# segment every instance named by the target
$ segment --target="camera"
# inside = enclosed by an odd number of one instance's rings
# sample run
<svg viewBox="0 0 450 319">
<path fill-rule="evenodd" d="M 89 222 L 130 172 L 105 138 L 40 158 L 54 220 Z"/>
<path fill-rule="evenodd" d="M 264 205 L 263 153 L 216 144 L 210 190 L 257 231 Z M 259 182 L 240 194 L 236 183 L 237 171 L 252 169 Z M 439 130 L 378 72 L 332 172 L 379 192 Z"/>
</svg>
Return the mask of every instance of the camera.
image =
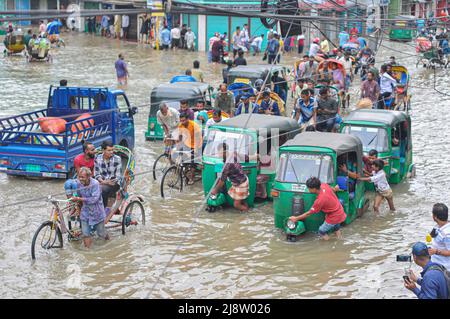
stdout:
<svg viewBox="0 0 450 319">
<path fill-rule="evenodd" d="M 396 261 L 399 262 L 410 262 L 412 261 L 411 256 L 412 255 L 397 255 L 396 257 Z"/>
<path fill-rule="evenodd" d="M 437 237 L 437 233 L 436 228 L 433 228 L 431 232 L 430 231 L 430 236 L 433 238 Z"/>
</svg>

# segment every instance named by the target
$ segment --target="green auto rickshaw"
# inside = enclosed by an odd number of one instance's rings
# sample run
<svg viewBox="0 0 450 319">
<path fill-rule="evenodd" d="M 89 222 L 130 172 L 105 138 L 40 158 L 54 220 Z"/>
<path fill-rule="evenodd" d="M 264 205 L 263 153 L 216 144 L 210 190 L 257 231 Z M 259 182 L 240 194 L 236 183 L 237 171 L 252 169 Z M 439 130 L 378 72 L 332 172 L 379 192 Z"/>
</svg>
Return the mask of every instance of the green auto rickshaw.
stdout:
<svg viewBox="0 0 450 319">
<path fill-rule="evenodd" d="M 277 151 L 280 145 L 299 133 L 299 125 L 295 120 L 286 117 L 257 114 L 242 114 L 214 125 L 209 128 L 205 139 L 206 143 L 203 155 L 203 168 L 202 177 L 205 196 L 207 196 L 214 185 L 218 176 L 222 171 L 224 164 L 218 150 L 219 146 L 225 142 L 229 145 L 229 151 L 236 152 L 238 157 L 249 180 L 249 190 L 250 194 L 246 201 L 250 208 L 254 205 L 255 197 L 265 200 L 271 200 L 271 191 L 276 172 L 277 162 Z M 225 189 L 216 196 L 210 196 L 207 201 L 207 209 L 211 212 L 226 204 L 233 206 L 233 201 L 226 191 L 232 186 L 227 180 Z"/>
<path fill-rule="evenodd" d="M 166 101 L 169 106 L 179 110 L 179 101 L 184 100 L 188 100 L 190 108 L 195 108 L 196 102 L 199 100 L 204 100 L 207 109 L 211 108 L 212 102 L 211 94 L 212 92 L 212 88 L 209 84 L 200 82 L 178 82 L 176 83 L 167 83 L 161 84 L 154 88 L 152 90 L 150 94 L 150 108 L 148 122 L 148 128 L 145 134 L 146 140 L 163 140 L 164 136 L 164 132 L 161 126 L 158 124 L 156 116 L 161 102 Z"/>
<path fill-rule="evenodd" d="M 415 177 L 415 166 L 413 163 L 412 140 L 411 135 L 411 118 L 406 112 L 385 110 L 362 109 L 353 111 L 343 120 L 340 129 L 341 133 L 355 135 L 362 141 L 364 153 L 368 153 L 370 150 L 374 149 L 378 151 L 378 157 L 389 163 L 384 168 L 390 184 L 397 184 L 403 181 L 407 176 Z M 368 189 L 373 190 L 373 184 L 369 184 Z"/>
<path fill-rule="evenodd" d="M 405 15 L 395 16 L 395 17 L 391 22 L 391 27 L 389 33 L 389 40 L 398 41 L 403 41 L 407 42 L 412 41 L 416 35 L 417 31 L 416 19 L 417 20 L 415 16 Z"/>
<path fill-rule="evenodd" d="M 271 76 L 270 75 L 268 79 L 268 83 L 270 83 L 271 77 L 275 72 L 278 72 L 281 77 L 286 76 L 290 70 L 286 67 L 281 65 L 274 65 L 271 70 L 271 65 L 267 64 L 263 65 L 256 64 L 254 65 L 240 65 L 229 70 L 227 81 L 229 85 L 235 83 L 242 83 L 249 84 L 254 86 L 256 80 L 260 79 L 265 80 L 266 77 L 269 71 L 271 72 Z"/>
<path fill-rule="evenodd" d="M 363 165 L 362 158 L 363 154 L 362 143 L 357 137 L 337 133 L 305 132 L 298 135 L 281 146 L 279 152 L 279 162 L 272 192 L 274 212 L 275 227 L 283 230 L 286 234 L 289 241 L 295 241 L 301 233 L 318 231 L 325 218 L 325 214 L 321 212 L 308 217 L 303 221 L 295 223 L 289 220 L 289 217 L 303 214 L 311 208 L 317 196 L 309 192 L 305 182 L 312 176 L 319 178 L 322 183 L 326 183 L 333 187 L 339 184 L 339 189 L 336 194 L 342 205 L 347 216 L 344 224 L 349 224 L 368 209 L 369 201 L 365 196 L 365 187 L 363 182 L 349 178 L 346 173 L 341 172 L 339 168 L 340 164 L 346 164 L 349 169 L 362 176 Z"/>
</svg>

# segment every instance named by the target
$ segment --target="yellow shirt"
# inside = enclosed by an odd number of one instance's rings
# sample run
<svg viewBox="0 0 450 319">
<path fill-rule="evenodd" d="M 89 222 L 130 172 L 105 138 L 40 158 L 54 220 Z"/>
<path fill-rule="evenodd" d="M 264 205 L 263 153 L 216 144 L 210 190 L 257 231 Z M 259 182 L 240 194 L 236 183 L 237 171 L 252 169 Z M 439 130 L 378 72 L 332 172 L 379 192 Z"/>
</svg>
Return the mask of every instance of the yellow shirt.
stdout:
<svg viewBox="0 0 450 319">
<path fill-rule="evenodd" d="M 199 69 L 192 69 L 192 76 L 198 80 L 200 82 L 204 82 L 203 76 L 203 72 Z"/>
</svg>

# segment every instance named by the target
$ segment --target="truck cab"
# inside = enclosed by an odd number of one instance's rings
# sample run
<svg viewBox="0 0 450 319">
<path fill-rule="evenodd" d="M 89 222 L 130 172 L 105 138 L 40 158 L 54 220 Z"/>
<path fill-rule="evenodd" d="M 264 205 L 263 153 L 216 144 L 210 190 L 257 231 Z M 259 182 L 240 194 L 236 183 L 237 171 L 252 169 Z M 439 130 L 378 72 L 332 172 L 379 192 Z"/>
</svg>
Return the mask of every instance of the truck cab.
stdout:
<svg viewBox="0 0 450 319">
<path fill-rule="evenodd" d="M 82 141 L 88 141 L 99 147 L 104 140 L 110 140 L 114 143 L 133 149 L 134 145 L 134 121 L 133 116 L 136 112 L 136 108 L 132 108 L 126 95 L 123 90 L 110 90 L 106 88 L 66 87 L 56 87 L 50 86 L 46 109 L 40 110 L 0 119 L 0 170 L 10 175 L 18 175 L 34 177 L 67 178 L 74 174 L 73 161 L 76 156 L 82 153 Z M 57 119 L 61 124 L 57 131 L 50 132 L 42 126 L 43 121 Z"/>
</svg>

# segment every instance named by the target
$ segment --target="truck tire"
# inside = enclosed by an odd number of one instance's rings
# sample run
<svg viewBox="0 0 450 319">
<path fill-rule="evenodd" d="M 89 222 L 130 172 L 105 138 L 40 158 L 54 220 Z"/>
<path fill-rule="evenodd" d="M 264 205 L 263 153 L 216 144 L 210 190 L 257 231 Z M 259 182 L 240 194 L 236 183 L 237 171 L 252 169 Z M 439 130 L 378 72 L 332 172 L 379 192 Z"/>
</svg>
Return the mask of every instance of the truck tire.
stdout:
<svg viewBox="0 0 450 319">
<path fill-rule="evenodd" d="M 268 0 L 261 0 L 261 13 L 263 13 L 267 12 L 270 14 L 276 14 L 277 12 L 278 4 L 278 0 L 275 5 L 274 2 L 276 1 Z M 260 18 L 261 22 L 266 28 L 271 29 L 277 24 L 277 20 L 276 20 L 272 18 L 267 18 L 263 17 L 265 18 Z"/>
</svg>

